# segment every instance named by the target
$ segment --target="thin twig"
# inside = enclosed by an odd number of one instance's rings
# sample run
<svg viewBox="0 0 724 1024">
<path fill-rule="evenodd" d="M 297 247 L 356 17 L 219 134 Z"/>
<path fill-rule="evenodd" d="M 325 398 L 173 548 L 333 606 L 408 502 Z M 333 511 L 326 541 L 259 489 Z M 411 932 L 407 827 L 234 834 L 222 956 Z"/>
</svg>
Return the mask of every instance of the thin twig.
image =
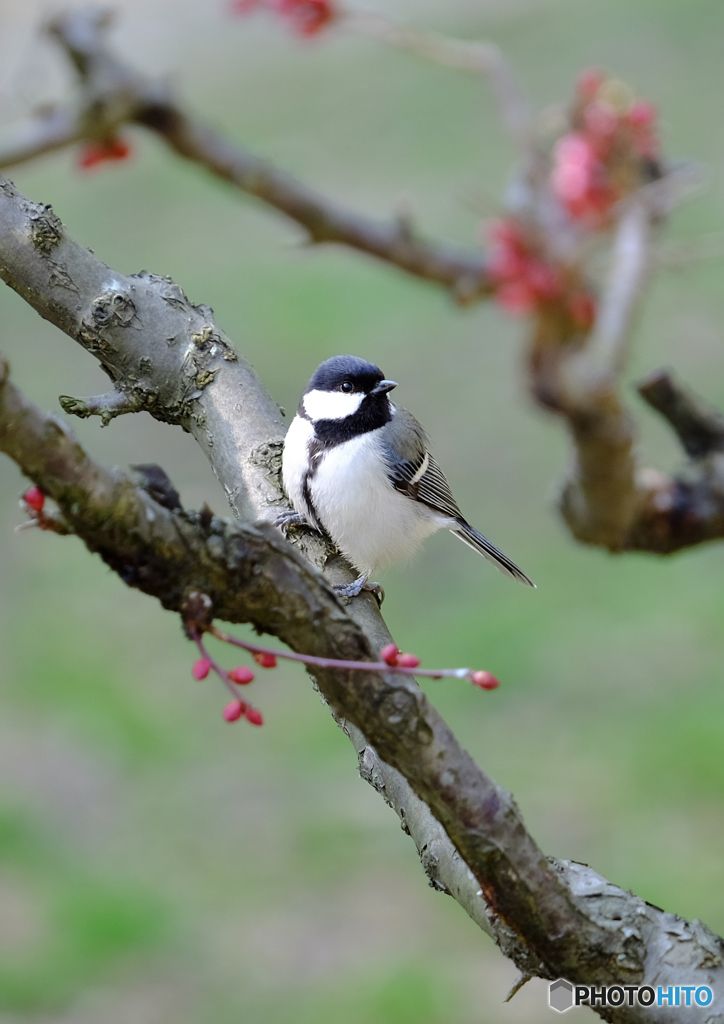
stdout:
<svg viewBox="0 0 724 1024">
<path fill-rule="evenodd" d="M 468 668 L 446 669 L 423 669 L 418 666 L 409 668 L 383 661 L 375 662 L 347 660 L 321 657 L 276 649 L 242 640 L 212 625 L 207 631 L 221 641 L 241 648 L 251 653 L 268 654 L 278 658 L 287 659 L 322 668 L 380 672 L 411 676 L 412 677 L 421 676 L 433 679 L 449 678 L 464 679 L 473 683 L 473 670 Z"/>
</svg>

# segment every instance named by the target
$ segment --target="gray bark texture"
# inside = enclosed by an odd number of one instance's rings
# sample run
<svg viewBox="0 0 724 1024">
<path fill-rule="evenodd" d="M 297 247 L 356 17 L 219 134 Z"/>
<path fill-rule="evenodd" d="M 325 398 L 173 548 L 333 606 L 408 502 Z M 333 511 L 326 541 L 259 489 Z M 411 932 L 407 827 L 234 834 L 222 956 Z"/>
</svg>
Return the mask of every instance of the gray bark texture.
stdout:
<svg viewBox="0 0 724 1024">
<path fill-rule="evenodd" d="M 0 361 L 0 446 L 59 507 L 65 529 L 75 533 L 130 585 L 138 587 L 187 619 L 198 592 L 208 596 L 214 618 L 251 623 L 302 653 L 372 661 L 390 638 L 373 597 L 364 595 L 343 606 L 329 583 L 351 578 L 350 570 L 322 538 L 303 534 L 294 547 L 268 521 L 285 502 L 279 483 L 279 458 L 284 430 L 280 411 L 246 361 L 238 355 L 205 306 L 194 306 L 170 279 L 143 273 L 121 276 L 71 239 L 50 207 L 29 202 L 7 181 L 0 185 L 0 276 L 40 313 L 94 355 L 114 383 L 108 409 L 141 408 L 190 432 L 203 448 L 240 521 L 164 508 L 120 471 L 99 465 L 83 450 L 63 423 L 38 411 L 12 384 L 7 364 Z M 412 679 L 395 675 L 314 668 L 310 674 L 358 750 L 362 775 L 387 799 L 413 837 L 433 886 L 451 893 L 526 974 L 586 984 L 709 984 L 715 991 L 714 1007 L 724 1000 L 723 941 L 698 922 L 689 923 L 650 906 L 609 883 L 586 866 L 547 859 L 527 831 L 514 800 L 473 762 Z M 674 1021 L 680 1010 L 627 1007 L 598 1010 L 607 1019 L 618 1021 Z M 100 412 L 105 402 L 66 399 L 66 407 Z M 701 1022 L 721 1019 L 707 1009 L 691 1008 L 686 1020 Z"/>
</svg>

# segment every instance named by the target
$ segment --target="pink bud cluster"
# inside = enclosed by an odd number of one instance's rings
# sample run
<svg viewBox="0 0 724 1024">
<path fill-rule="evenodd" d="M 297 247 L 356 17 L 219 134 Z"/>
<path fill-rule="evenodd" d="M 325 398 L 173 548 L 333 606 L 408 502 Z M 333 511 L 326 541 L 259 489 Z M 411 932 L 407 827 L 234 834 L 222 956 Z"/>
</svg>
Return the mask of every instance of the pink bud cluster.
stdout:
<svg viewBox="0 0 724 1024">
<path fill-rule="evenodd" d="M 234 690 L 229 684 L 240 686 L 250 684 L 254 679 L 254 673 L 245 666 L 239 666 L 226 672 L 222 669 L 208 655 L 195 660 L 191 670 L 193 678 L 200 681 L 206 679 L 212 670 L 218 674 L 230 689 Z M 224 720 L 228 722 L 234 722 L 243 717 L 253 725 L 259 726 L 263 725 L 263 716 L 259 710 L 242 700 L 234 699 L 224 709 L 222 713 Z M 268 664 L 263 667 L 274 667 Z"/>
<path fill-rule="evenodd" d="M 81 148 L 78 158 L 78 166 L 83 170 L 89 170 L 102 163 L 122 161 L 128 159 L 132 154 L 132 147 L 127 141 L 118 136 L 114 136 L 99 142 L 89 142 Z"/>
<path fill-rule="evenodd" d="M 394 643 L 387 644 L 380 652 L 380 661 L 352 661 L 298 653 L 272 650 L 235 637 L 221 630 L 210 622 L 187 621 L 187 634 L 196 644 L 201 655 L 192 666 L 192 676 L 198 680 L 205 680 L 213 670 L 235 697 L 224 709 L 223 716 L 226 721 L 233 722 L 243 717 L 252 724 L 259 726 L 263 724 L 261 712 L 235 695 L 235 687 L 253 682 L 254 673 L 244 666 L 239 666 L 228 671 L 224 670 L 207 651 L 202 637 L 205 632 L 221 641 L 246 650 L 263 669 L 276 668 L 278 657 L 322 668 L 373 672 L 388 671 L 399 674 L 416 674 L 435 679 L 447 677 L 465 679 L 481 689 L 492 690 L 499 686 L 498 680 L 488 671 L 465 669 L 420 669 L 420 658 L 411 653 L 402 653 Z"/>
<path fill-rule="evenodd" d="M 417 668 L 421 663 L 419 658 L 413 654 L 407 653 L 401 653 L 395 643 L 391 643 L 382 648 L 381 653 L 382 660 L 389 666 L 398 666 L 404 668 Z"/>
<path fill-rule="evenodd" d="M 243 717 L 253 725 L 258 726 L 263 725 L 263 716 L 259 710 L 246 704 L 243 701 L 235 700 L 228 703 L 221 714 L 226 722 L 233 722 Z"/>
<path fill-rule="evenodd" d="M 505 310 L 514 314 L 528 314 L 562 307 L 577 330 L 588 331 L 594 322 L 596 310 L 593 297 L 561 267 L 550 262 L 532 233 L 513 217 L 495 220 L 488 228 L 489 245 L 488 273 L 494 284 L 496 299 Z"/>
<path fill-rule="evenodd" d="M 659 156 L 659 148 L 655 130 L 657 114 L 655 107 L 646 101 L 629 99 L 622 87 L 595 70 L 589 70 L 580 77 L 571 118 L 573 130 L 558 141 L 553 153 L 554 163 L 551 181 L 553 192 L 572 218 L 591 230 L 600 230 L 608 226 L 613 208 L 622 198 L 641 184 L 656 166 Z"/>
<path fill-rule="evenodd" d="M 319 33 L 333 21 L 337 13 L 332 0 L 232 0 L 231 11 L 237 14 L 247 14 L 259 9 L 266 9 L 283 17 L 298 36 L 310 37 Z"/>
</svg>

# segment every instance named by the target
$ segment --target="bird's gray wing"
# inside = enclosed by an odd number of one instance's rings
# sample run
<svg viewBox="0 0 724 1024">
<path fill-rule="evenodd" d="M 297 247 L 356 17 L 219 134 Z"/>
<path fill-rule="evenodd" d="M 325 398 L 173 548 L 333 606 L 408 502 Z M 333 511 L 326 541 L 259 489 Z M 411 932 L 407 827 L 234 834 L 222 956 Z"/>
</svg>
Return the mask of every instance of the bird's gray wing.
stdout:
<svg viewBox="0 0 724 1024">
<path fill-rule="evenodd" d="M 493 563 L 501 572 L 529 586 L 536 586 L 520 568 L 491 542 L 465 520 L 453 496 L 449 485 L 441 469 L 427 448 L 427 437 L 425 431 L 413 416 L 405 410 L 399 408 L 392 420 L 385 428 L 385 439 L 389 478 L 393 487 L 411 499 L 420 502 L 437 514 L 453 520 L 449 528 L 454 535 Z"/>
<path fill-rule="evenodd" d="M 385 441 L 389 478 L 394 488 L 413 500 L 423 503 L 436 513 L 457 520 L 462 520 L 462 514 L 453 496 L 448 483 L 441 469 L 427 448 L 425 431 L 413 416 L 405 409 L 398 409 L 392 420 L 385 428 Z"/>
</svg>

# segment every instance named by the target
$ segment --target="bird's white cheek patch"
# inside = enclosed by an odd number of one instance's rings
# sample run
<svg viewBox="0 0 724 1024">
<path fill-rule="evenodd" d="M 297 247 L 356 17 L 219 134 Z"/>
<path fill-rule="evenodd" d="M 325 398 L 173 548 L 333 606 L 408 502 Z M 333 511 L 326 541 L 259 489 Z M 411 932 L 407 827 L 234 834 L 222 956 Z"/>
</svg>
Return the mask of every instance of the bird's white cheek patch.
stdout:
<svg viewBox="0 0 724 1024">
<path fill-rule="evenodd" d="M 356 413 L 365 395 L 358 393 L 347 394 L 342 392 L 329 392 L 315 389 L 304 395 L 303 402 L 305 412 L 313 422 L 324 419 L 341 420 Z"/>
</svg>

